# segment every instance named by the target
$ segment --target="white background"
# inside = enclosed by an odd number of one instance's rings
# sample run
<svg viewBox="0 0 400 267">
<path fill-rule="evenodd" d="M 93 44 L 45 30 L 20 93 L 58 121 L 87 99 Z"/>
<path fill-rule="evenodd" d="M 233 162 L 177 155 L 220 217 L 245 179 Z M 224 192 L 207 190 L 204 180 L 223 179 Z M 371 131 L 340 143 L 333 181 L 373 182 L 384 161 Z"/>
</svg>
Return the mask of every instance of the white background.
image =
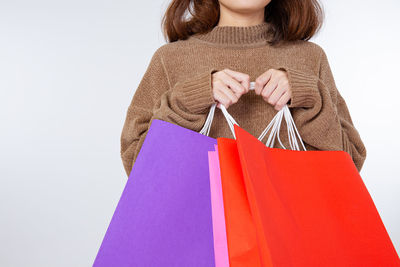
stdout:
<svg viewBox="0 0 400 267">
<path fill-rule="evenodd" d="M 8 1 L 0 0 L 0 216 L 0 266 L 91 266 L 127 179 L 120 158 L 120 135 L 127 108 L 154 51 L 165 42 L 160 31 L 161 16 L 168 3 L 164 1 L 91 1 L 87 0 L 53 1 Z M 399 79 L 400 47 L 399 26 L 400 2 L 396 0 L 368 1 L 323 1 L 326 13 L 326 20 L 321 32 L 311 40 L 321 45 L 326 52 L 339 90 L 345 98 L 354 122 L 367 148 L 367 159 L 361 174 L 397 250 L 400 251 L 400 229 L 399 108 Z"/>
</svg>

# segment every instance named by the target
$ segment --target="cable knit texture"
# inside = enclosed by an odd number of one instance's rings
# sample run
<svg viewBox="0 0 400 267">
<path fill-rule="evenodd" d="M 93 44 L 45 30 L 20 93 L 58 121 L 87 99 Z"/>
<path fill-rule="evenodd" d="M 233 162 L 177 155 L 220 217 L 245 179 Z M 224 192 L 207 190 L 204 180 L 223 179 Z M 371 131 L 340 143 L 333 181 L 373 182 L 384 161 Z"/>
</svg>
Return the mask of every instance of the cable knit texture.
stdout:
<svg viewBox="0 0 400 267">
<path fill-rule="evenodd" d="M 359 172 L 366 158 L 366 149 L 352 121 L 345 101 L 337 89 L 325 51 L 316 43 L 301 40 L 287 43 L 277 48 L 266 43 L 271 37 L 268 32 L 270 24 L 265 22 L 254 26 L 217 26 L 207 33 L 191 35 L 188 39 L 162 45 L 154 53 L 143 77 L 135 91 L 127 112 L 121 136 L 121 156 L 127 175 L 129 175 L 153 119 L 160 119 L 199 132 L 204 125 L 210 106 L 215 102 L 212 91 L 212 73 L 227 68 L 249 74 L 251 82 L 270 68 L 286 70 L 292 92 L 292 97 L 288 104 L 299 132 L 308 150 L 343 150 L 350 154 Z M 242 128 L 257 138 L 278 111 L 252 90 L 240 98 L 238 102 L 229 107 L 228 111 Z M 234 138 L 220 109 L 216 108 L 214 118 L 209 136 L 215 138 L 221 137 Z M 280 137 L 284 145 L 288 148 L 286 124 L 282 124 Z"/>
</svg>

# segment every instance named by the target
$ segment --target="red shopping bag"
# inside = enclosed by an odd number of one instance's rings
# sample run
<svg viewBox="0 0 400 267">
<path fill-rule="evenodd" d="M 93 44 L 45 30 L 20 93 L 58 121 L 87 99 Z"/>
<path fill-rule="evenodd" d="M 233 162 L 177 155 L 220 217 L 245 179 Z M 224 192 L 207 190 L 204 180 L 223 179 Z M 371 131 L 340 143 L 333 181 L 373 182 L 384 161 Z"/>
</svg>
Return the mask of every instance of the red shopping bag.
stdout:
<svg viewBox="0 0 400 267">
<path fill-rule="evenodd" d="M 229 263 L 231 267 L 239 267 L 246 266 L 257 267 L 261 266 L 260 258 L 257 239 L 256 230 L 250 210 L 243 178 L 239 156 L 235 140 L 226 138 L 217 138 L 220 166 L 221 178 L 224 206 L 227 239 L 229 259 Z"/>
<path fill-rule="evenodd" d="M 258 239 L 262 266 L 364 266 L 400 266 L 400 261 L 372 199 L 349 154 L 343 151 L 298 151 L 275 148 L 270 148 L 237 125 L 234 125 L 239 159 L 230 166 L 238 172 L 240 168 L 236 166 L 240 162 L 252 217 L 254 221 Z M 221 145 L 227 140 L 217 139 L 220 151 L 223 151 Z M 220 155 L 221 160 L 227 155 Z"/>
</svg>

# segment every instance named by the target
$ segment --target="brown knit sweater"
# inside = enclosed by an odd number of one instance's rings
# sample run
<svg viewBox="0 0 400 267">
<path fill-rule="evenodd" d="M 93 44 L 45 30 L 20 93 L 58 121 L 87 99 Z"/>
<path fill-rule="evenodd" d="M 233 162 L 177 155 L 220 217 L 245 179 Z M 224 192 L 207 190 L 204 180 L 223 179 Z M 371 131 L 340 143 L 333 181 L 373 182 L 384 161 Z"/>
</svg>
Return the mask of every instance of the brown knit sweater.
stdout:
<svg viewBox="0 0 400 267">
<path fill-rule="evenodd" d="M 270 68 L 286 70 L 292 91 L 292 98 L 288 104 L 297 127 L 307 150 L 344 150 L 350 154 L 359 172 L 366 158 L 366 149 L 352 121 L 345 101 L 338 91 L 324 50 L 316 43 L 302 40 L 288 43 L 280 47 L 271 46 L 267 42 L 271 36 L 266 32 L 271 24 L 264 22 L 254 26 L 216 26 L 209 33 L 192 35 L 189 39 L 165 44 L 156 50 L 138 87 L 129 106 L 121 137 L 121 156 L 127 175 L 129 175 L 153 119 L 160 119 L 199 132 L 204 124 L 210 107 L 215 101 L 212 94 L 211 77 L 213 72 L 227 68 L 250 75 L 250 81 L 254 81 L 260 75 Z M 238 102 L 231 105 L 227 110 L 241 127 L 257 138 L 276 113 L 274 107 L 250 90 L 247 94 L 242 95 Z M 221 137 L 234 138 L 220 109 L 216 108 L 209 136 L 214 138 Z M 288 148 L 286 126 L 283 122 L 280 135 L 283 144 Z"/>
</svg>

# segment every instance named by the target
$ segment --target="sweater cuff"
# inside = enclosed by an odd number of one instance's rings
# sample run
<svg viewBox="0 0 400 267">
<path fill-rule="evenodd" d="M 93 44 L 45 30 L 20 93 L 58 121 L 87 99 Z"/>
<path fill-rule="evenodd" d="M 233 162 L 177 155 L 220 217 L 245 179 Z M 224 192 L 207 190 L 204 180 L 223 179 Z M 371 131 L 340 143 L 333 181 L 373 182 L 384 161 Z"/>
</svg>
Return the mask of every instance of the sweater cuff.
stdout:
<svg viewBox="0 0 400 267">
<path fill-rule="evenodd" d="M 212 104 L 217 103 L 214 99 L 213 95 L 212 86 L 212 74 L 218 70 L 212 68 L 205 72 L 199 74 L 191 79 L 184 82 L 183 83 L 180 89 L 182 93 L 185 107 L 192 113 L 197 113 L 197 114 L 205 112 Z"/>
<path fill-rule="evenodd" d="M 301 107 L 308 108 L 313 107 L 316 101 L 319 96 L 318 83 L 318 77 L 304 73 L 295 69 L 290 68 L 286 67 L 281 67 L 280 70 L 285 70 L 287 73 L 290 86 L 291 86 L 292 96 L 287 105 L 289 108 L 294 107 Z"/>
</svg>

